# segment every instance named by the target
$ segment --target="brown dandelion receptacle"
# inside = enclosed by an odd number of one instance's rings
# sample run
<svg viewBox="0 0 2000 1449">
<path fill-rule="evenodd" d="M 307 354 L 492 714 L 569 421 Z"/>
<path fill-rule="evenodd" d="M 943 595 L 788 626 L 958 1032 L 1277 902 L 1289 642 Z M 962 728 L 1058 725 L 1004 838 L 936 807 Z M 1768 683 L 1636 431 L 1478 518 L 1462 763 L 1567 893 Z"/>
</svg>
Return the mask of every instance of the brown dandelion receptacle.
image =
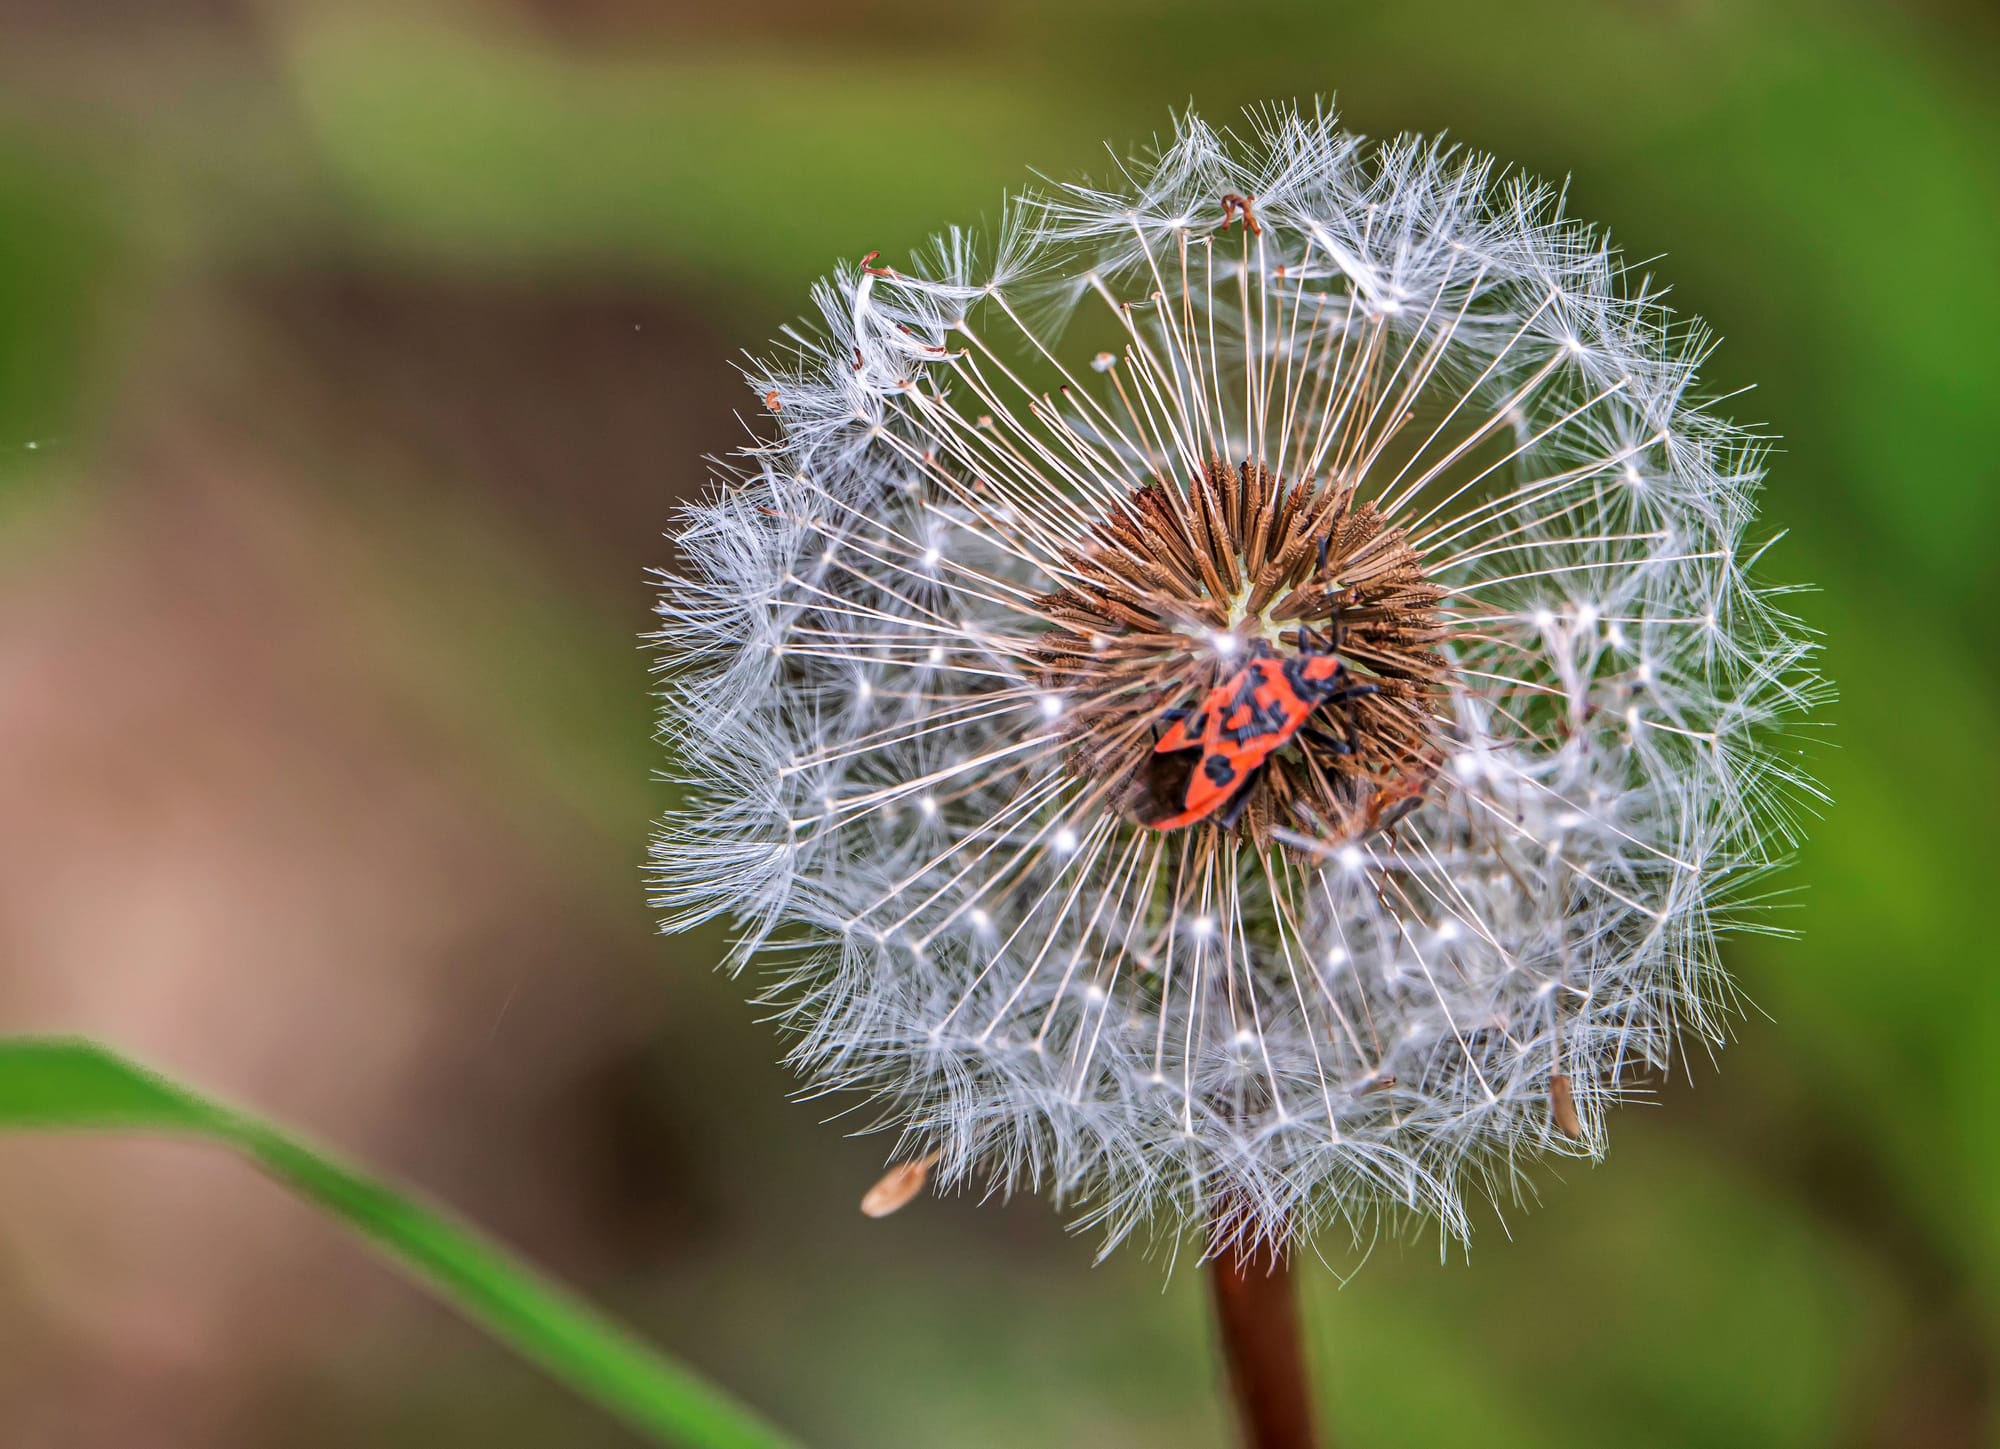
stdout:
<svg viewBox="0 0 2000 1449">
<path fill-rule="evenodd" d="M 1369 834 L 1422 794 L 1436 769 L 1447 727 L 1440 688 L 1446 666 L 1434 647 L 1445 634 L 1435 612 L 1444 592 L 1427 579 L 1409 539 L 1334 473 L 1296 487 L 1260 466 L 1213 461 L 1185 492 L 1156 484 L 1139 490 L 1067 559 L 1072 580 L 1036 602 L 1052 626 L 1040 642 L 1044 683 L 1065 698 L 1070 767 L 1079 779 L 1096 781 L 1134 819 L 1144 823 L 1172 813 L 1195 763 L 1188 755 L 1158 755 L 1154 745 L 1162 714 L 1191 707 L 1255 653 L 1333 652 L 1369 691 L 1325 706 L 1332 719 L 1293 736 L 1251 783 L 1238 821 L 1203 820 L 1200 830 L 1243 829 L 1264 845 L 1275 826 L 1318 841 L 1342 842 Z"/>
</svg>

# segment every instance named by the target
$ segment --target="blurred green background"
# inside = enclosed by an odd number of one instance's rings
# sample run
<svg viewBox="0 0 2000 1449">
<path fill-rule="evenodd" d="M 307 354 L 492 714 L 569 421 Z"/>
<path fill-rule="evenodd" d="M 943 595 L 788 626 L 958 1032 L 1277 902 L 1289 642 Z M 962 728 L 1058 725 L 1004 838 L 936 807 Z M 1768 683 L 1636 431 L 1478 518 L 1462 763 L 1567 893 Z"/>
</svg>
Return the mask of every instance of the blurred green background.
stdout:
<svg viewBox="0 0 2000 1449">
<path fill-rule="evenodd" d="M 1605 1167 L 1544 1174 L 1545 1202 L 1482 1224 L 1468 1263 L 1423 1229 L 1306 1274 L 1311 1349 L 1342 1446 L 1950 1446 L 2000 1443 L 2000 980 L 1990 916 L 2000 659 L 1990 640 L 2000 514 L 2000 173 L 1995 15 L 1971 4 L 1636 3 L 1399 6 L 1153 3 L 648 5 L 636 0 L 479 0 L 425 6 L 276 0 L 0 0 L 0 1030 L 88 1030 L 440 1194 L 816 1444 L 1207 1446 L 1224 1440 L 1196 1275 L 1127 1252 L 1101 1266 L 1044 1203 L 924 1202 L 881 1224 L 854 1210 L 885 1149 L 788 1102 L 769 1033 L 710 966 L 716 940 L 655 938 L 637 878 L 649 818 L 662 808 L 638 635 L 675 506 L 742 435 L 732 355 L 764 345 L 835 258 L 904 251 L 941 222 L 993 220 L 1005 188 L 1105 164 L 1104 141 L 1142 142 L 1190 100 L 1216 121 L 1250 101 L 1333 93 L 1357 129 L 1440 131 L 1551 176 L 1727 338 L 1708 373 L 1736 416 L 1784 435 L 1768 490 L 1772 575 L 1820 585 L 1800 602 L 1842 693 L 1815 764 L 1837 800 L 1787 880 L 1794 941 L 1731 946 L 1751 1000 L 1734 1048 L 1619 1118 Z M 624 1433 L 477 1336 L 243 1167 L 181 1145 L 0 1142 L 0 1427 L 10 1445 L 618 1445 Z"/>
</svg>

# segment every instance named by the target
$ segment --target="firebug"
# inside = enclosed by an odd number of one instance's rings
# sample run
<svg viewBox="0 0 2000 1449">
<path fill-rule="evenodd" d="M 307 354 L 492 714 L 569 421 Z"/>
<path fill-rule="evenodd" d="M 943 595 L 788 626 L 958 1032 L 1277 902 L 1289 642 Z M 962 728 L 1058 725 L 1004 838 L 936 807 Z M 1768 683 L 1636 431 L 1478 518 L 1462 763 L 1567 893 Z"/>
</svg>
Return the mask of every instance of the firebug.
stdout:
<svg viewBox="0 0 2000 1449">
<path fill-rule="evenodd" d="M 1319 706 L 1375 693 L 1373 684 L 1357 684 L 1334 651 L 1314 649 L 1302 628 L 1299 653 L 1281 656 L 1259 640 L 1248 663 L 1212 689 L 1192 709 L 1170 710 L 1160 717 L 1170 725 L 1154 746 L 1156 755 L 1199 749 L 1202 755 L 1189 776 L 1180 811 L 1148 822 L 1153 829 L 1165 831 L 1192 825 L 1230 806 L 1221 824 L 1231 825 L 1249 798 L 1251 780 L 1273 753 L 1299 734 Z M 1310 737 L 1339 753 L 1352 753 L 1353 743 L 1315 730 Z"/>
</svg>

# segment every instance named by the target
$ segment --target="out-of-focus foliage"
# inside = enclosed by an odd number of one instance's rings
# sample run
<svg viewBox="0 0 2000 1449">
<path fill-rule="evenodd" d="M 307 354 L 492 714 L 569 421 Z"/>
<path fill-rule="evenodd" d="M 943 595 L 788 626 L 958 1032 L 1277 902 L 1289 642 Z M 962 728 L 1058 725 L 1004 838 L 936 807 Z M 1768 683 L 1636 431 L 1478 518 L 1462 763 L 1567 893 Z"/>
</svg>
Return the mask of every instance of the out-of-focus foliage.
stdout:
<svg viewBox="0 0 2000 1449">
<path fill-rule="evenodd" d="M 1347 6 L 1052 3 L 1002 6 L 567 7 L 493 3 L 447 7 L 163 7 L 140 22 L 24 22 L 0 63 L 0 488 L 66 508 L 0 511 L 0 563 L 101 592 L 92 533 L 167 491 L 157 464 L 161 374 L 230 425 L 200 436 L 232 525 L 273 524 L 273 566 L 334 622 L 283 639 L 368 700 L 356 750 L 406 750 L 477 823 L 421 859 L 504 840 L 509 897 L 546 900 L 542 927 L 462 928 L 438 1021 L 470 1020 L 437 1080 L 547 1080 L 536 1040 L 510 1037 L 559 1002 L 617 1002 L 579 1040 L 621 1041 L 619 1087 L 545 1139 L 477 1094 L 448 1118 L 435 1090 L 341 1117 L 367 1065 L 318 1056 L 270 1076 L 280 1094 L 507 1232 L 510 1213 L 659 1338 L 816 1443 L 1207 1445 L 1220 1436 L 1194 1276 L 1126 1255 L 1098 1268 L 1043 1205 L 919 1204 L 881 1225 L 853 1214 L 882 1150 L 783 1102 L 772 1038 L 705 968 L 715 940 L 646 944 L 635 862 L 660 789 L 646 781 L 642 564 L 665 562 L 673 504 L 736 439 L 731 349 L 764 346 L 831 260 L 915 246 L 935 224 L 987 220 L 1028 171 L 1100 170 L 1189 99 L 1217 120 L 1244 102 L 1333 92 L 1356 129 L 1439 131 L 1570 182 L 1570 196 L 1725 336 L 1707 372 L 1731 414 L 1782 434 L 1767 493 L 1771 574 L 1819 586 L 1797 600 L 1843 697 L 1798 743 L 1832 793 L 1775 917 L 1802 940 L 1738 942 L 1731 959 L 1756 1006 L 1719 1071 L 1703 1060 L 1615 1125 L 1612 1159 L 1482 1228 L 1469 1261 L 1439 1265 L 1434 1237 L 1378 1243 L 1347 1284 L 1315 1271 L 1306 1306 L 1331 1417 L 1345 1445 L 1975 1445 L 2000 1432 L 2000 991 L 1986 919 L 2000 667 L 1989 637 L 2000 490 L 1990 425 L 2000 413 L 2000 108 L 1991 86 L 2000 27 L 1975 6 L 1746 3 Z M 386 1352 L 241 1366 L 258 1423 L 318 1424 L 286 1442 L 612 1444 L 613 1433 L 433 1320 L 416 1319 Z M 615 1162 L 592 1222 L 643 1203 L 616 1239 L 548 1227 L 462 1162 L 468 1141 L 518 1142 L 540 1184 L 566 1171 L 556 1146 L 603 1127 Z M 284 1060 L 339 1032 L 272 963 L 245 970 L 164 1058 L 195 1072 L 240 1040 Z M 3 1336 L 115 1369 L 117 1336 L 63 1307 L 65 1281 L 0 1213 Z M 190 1000 L 158 939 L 133 936 L 150 973 L 94 1006 L 72 973 L 31 1022 L 141 1039 Z M 135 810 L 190 769 L 173 739 L 133 736 L 117 799 Z M 162 861 L 107 834 L 96 868 L 108 913 Z M 335 808 L 391 809 L 365 777 L 325 763 L 332 784 L 313 835 L 345 848 Z M 1 972 L 28 975 L 52 936 L 0 901 Z M 387 907 L 336 891 L 327 920 L 375 920 Z M 0 1154 L 10 1197 L 51 1163 Z M 364 1022 L 379 978 L 359 971 L 344 989 Z M 428 1114 L 452 1125 L 427 1138 L 376 1131 Z M 508 971 L 537 984 L 536 1005 L 506 1008 Z M 248 886 L 220 871 L 202 885 L 224 903 Z M 429 945 L 389 971 L 428 981 Z"/>
</svg>

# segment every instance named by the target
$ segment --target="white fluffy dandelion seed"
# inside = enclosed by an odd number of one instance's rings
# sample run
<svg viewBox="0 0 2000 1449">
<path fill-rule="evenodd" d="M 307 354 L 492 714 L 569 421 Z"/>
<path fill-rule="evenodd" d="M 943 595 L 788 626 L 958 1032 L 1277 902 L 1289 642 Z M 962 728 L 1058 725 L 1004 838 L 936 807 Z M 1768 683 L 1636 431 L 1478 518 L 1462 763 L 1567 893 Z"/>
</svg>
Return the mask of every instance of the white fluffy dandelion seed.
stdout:
<svg viewBox="0 0 2000 1449">
<path fill-rule="evenodd" d="M 1127 165 L 1118 183 L 1019 198 L 988 262 L 956 231 L 910 267 L 845 270 L 817 290 L 821 328 L 752 379 L 781 435 L 689 517 L 679 537 L 689 572 L 664 579 L 665 732 L 694 791 L 656 840 L 657 901 L 676 927 L 728 912 L 743 928 L 732 960 L 770 962 L 799 1066 L 819 1088 L 864 1090 L 938 1180 L 1047 1188 L 1119 1239 L 1141 1224 L 1264 1244 L 1387 1208 L 1429 1211 L 1463 1234 L 1467 1188 L 1497 1189 L 1527 1151 L 1600 1154 L 1605 1107 L 1667 1067 L 1678 1031 L 1718 1040 L 1728 995 L 1715 944 L 1744 883 L 1790 845 L 1786 802 L 1803 783 L 1759 741 L 1816 690 L 1800 633 L 1746 574 L 1761 445 L 1695 401 L 1706 332 L 1672 316 L 1550 189 L 1434 142 L 1367 143 L 1315 115 L 1259 113 L 1244 140 L 1187 119 L 1164 154 Z"/>
</svg>

